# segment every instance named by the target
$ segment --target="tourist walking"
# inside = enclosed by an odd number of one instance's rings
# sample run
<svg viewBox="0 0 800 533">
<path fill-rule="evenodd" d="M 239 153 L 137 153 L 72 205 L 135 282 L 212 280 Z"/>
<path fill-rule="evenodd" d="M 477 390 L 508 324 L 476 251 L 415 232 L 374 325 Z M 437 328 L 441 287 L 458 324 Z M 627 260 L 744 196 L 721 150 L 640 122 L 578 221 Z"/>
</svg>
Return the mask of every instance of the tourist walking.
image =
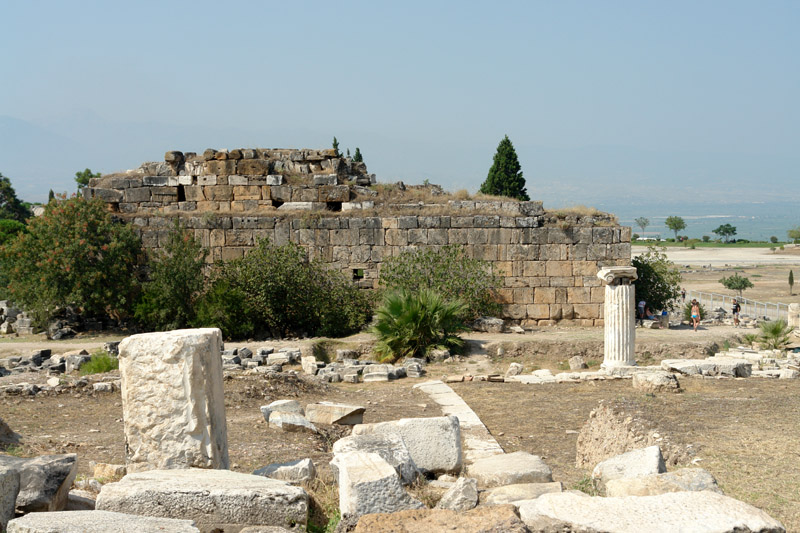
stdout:
<svg viewBox="0 0 800 533">
<path fill-rule="evenodd" d="M 691 311 L 691 318 L 694 330 L 696 333 L 700 320 L 700 307 L 698 301 L 694 298 L 691 303 L 692 304 Z"/>
<path fill-rule="evenodd" d="M 739 317 L 741 309 L 740 305 L 736 299 L 733 300 L 732 310 L 734 325 L 735 329 L 739 327 Z"/>
</svg>

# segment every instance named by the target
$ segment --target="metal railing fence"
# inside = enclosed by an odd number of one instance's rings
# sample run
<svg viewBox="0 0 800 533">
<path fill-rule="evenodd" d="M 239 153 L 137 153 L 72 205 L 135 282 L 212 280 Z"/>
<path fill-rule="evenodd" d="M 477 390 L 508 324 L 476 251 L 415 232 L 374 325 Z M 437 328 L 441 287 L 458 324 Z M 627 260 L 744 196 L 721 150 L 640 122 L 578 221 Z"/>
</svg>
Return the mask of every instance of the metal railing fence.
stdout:
<svg viewBox="0 0 800 533">
<path fill-rule="evenodd" d="M 752 317 L 765 318 L 772 320 L 788 320 L 788 304 L 780 303 L 760 302 L 746 298 L 707 292 L 689 290 L 686 294 L 686 301 L 689 302 L 693 299 L 697 299 L 707 312 L 712 312 L 716 307 L 721 307 L 729 314 L 731 313 L 733 300 L 736 299 L 741 307 L 741 314 Z"/>
</svg>

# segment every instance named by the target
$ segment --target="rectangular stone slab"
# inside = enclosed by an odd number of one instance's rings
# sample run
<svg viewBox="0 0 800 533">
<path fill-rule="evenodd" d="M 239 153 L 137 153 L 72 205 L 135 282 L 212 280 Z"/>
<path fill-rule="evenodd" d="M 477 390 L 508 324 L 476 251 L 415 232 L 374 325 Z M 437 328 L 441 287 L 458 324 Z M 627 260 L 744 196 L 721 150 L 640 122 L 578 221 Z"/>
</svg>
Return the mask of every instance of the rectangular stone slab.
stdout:
<svg viewBox="0 0 800 533">
<path fill-rule="evenodd" d="M 152 469 L 187 468 L 228 468 L 228 452 L 221 359 L 222 337 L 219 328 L 182 330 L 134 335 L 123 340 L 119 347 L 119 368 L 122 381 L 122 395 L 128 472 Z"/>
<path fill-rule="evenodd" d="M 363 421 L 363 415 L 365 411 L 365 407 L 351 405 L 337 404 L 329 402 L 322 402 L 314 404 L 308 404 L 306 407 L 306 418 L 311 422 L 317 424 L 329 424 L 350 425 L 361 424 Z"/>
<path fill-rule="evenodd" d="M 192 521 L 140 516 L 104 511 L 70 511 L 68 512 L 33 513 L 11 521 L 8 528 L 8 533 L 105 533 L 111 531 L 129 531 L 139 533 L 200 533 Z"/>
</svg>

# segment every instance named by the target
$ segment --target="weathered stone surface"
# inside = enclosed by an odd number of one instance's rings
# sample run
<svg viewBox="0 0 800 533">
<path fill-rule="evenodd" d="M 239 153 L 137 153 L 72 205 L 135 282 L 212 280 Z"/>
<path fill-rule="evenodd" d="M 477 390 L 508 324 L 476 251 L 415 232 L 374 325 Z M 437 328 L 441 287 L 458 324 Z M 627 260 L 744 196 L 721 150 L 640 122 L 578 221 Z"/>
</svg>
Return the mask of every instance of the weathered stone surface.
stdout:
<svg viewBox="0 0 800 533">
<path fill-rule="evenodd" d="M 395 469 L 401 480 L 405 484 L 412 484 L 416 479 L 419 472 L 401 435 L 388 433 L 386 434 L 371 434 L 353 435 L 337 440 L 333 446 L 333 454 L 339 454 L 354 451 L 378 454 Z"/>
<path fill-rule="evenodd" d="M 316 404 L 308 404 L 306 407 L 306 418 L 311 422 L 317 424 L 330 424 L 349 425 L 362 424 L 365 407 L 351 405 L 339 404 L 328 402 L 321 402 Z"/>
<path fill-rule="evenodd" d="M 592 473 L 592 478 L 596 480 L 603 486 L 609 481 L 614 479 L 642 477 L 666 472 L 666 467 L 659 447 L 654 445 L 649 447 L 630 451 L 608 459 L 596 465 Z"/>
<path fill-rule="evenodd" d="M 441 509 L 429 509 L 402 511 L 391 514 L 370 514 L 361 518 L 354 529 L 354 533 L 430 533 L 447 531 L 477 533 L 529 533 L 528 529 L 520 519 L 514 507 L 509 505 L 498 505 L 494 506 L 483 506 L 467 511 L 457 511 Z"/>
<path fill-rule="evenodd" d="M 317 433 L 318 431 L 314 425 L 302 416 L 297 414 L 278 412 L 274 411 L 269 414 L 269 425 L 272 427 L 276 427 L 288 432 L 304 432 Z"/>
<path fill-rule="evenodd" d="M 675 375 L 665 371 L 657 371 L 655 372 L 642 372 L 634 373 L 632 378 L 633 388 L 647 393 L 666 392 L 681 392 L 680 383 Z"/>
<path fill-rule="evenodd" d="M 93 470 L 93 477 L 98 479 L 113 480 L 121 478 L 127 474 L 127 469 L 125 465 L 112 464 L 106 463 L 95 463 Z"/>
<path fill-rule="evenodd" d="M 223 531 L 236 531 L 240 528 L 251 525 L 267 525 L 306 524 L 309 497 L 302 488 L 269 478 L 220 470 L 193 469 L 156 470 L 129 474 L 119 482 L 104 485 L 97 499 L 97 509 L 149 516 L 194 520 L 200 530 L 208 532 L 217 528 Z"/>
<path fill-rule="evenodd" d="M 261 406 L 260 409 L 266 421 L 269 422 L 269 417 L 272 412 L 276 412 L 292 414 L 296 414 L 302 416 L 304 415 L 304 410 L 298 401 L 294 400 L 276 400 L 265 406 Z"/>
<path fill-rule="evenodd" d="M 428 418 L 410 418 L 394 421 L 371 424 L 361 424 L 353 427 L 353 435 L 380 434 L 391 434 L 398 435 L 406 445 L 413 460 L 419 470 L 432 473 L 448 473 L 460 471 L 462 464 L 461 434 L 459 422 L 456 416 Z"/>
<path fill-rule="evenodd" d="M 15 515 L 15 504 L 20 488 L 20 474 L 17 470 L 0 466 L 0 531 L 4 531 L 8 523 Z"/>
<path fill-rule="evenodd" d="M 473 330 L 491 333 L 503 333 L 504 323 L 502 318 L 488 317 L 480 317 L 473 322 Z"/>
<path fill-rule="evenodd" d="M 47 455 L 31 458 L 19 458 L 0 454 L 0 469 L 12 470 L 19 475 L 19 492 L 16 498 L 16 509 L 21 512 L 60 511 L 65 508 L 69 489 L 77 473 L 77 454 L 67 454 L 63 455 Z"/>
<path fill-rule="evenodd" d="M 781 370 L 779 375 L 779 379 L 796 379 L 800 378 L 800 371 L 788 368 L 786 368 Z"/>
<path fill-rule="evenodd" d="M 544 494 L 563 492 L 563 486 L 561 482 L 548 482 L 544 483 L 529 483 L 511 484 L 490 489 L 486 491 L 483 500 L 488 504 L 514 504 L 520 501 L 534 499 Z"/>
<path fill-rule="evenodd" d="M 19 435 L 17 434 L 0 418 L 0 443 L 8 443 L 6 444 L 17 443 L 19 440 Z"/>
<path fill-rule="evenodd" d="M 90 511 L 95 509 L 96 493 L 84 490 L 74 489 L 69 492 L 66 506 L 64 510 L 67 511 Z"/>
<path fill-rule="evenodd" d="M 457 511 L 464 511 L 475 508 L 478 503 L 478 498 L 477 481 L 472 478 L 462 478 L 457 480 L 449 490 L 443 496 L 435 508 L 442 509 L 449 509 Z"/>
<path fill-rule="evenodd" d="M 645 496 L 662 494 L 669 492 L 709 490 L 715 492 L 722 493 L 714 477 L 706 470 L 699 468 L 686 468 L 675 471 L 633 478 L 622 478 L 610 480 L 606 483 L 606 495 L 615 497 L 628 496 Z"/>
<path fill-rule="evenodd" d="M 316 475 L 316 470 L 313 461 L 307 457 L 306 459 L 271 464 L 254 471 L 252 475 L 257 475 L 280 480 L 292 483 L 300 483 L 314 479 Z"/>
<path fill-rule="evenodd" d="M 748 532 L 771 533 L 785 533 L 783 526 L 759 509 L 734 499 L 709 491 L 697 492 L 678 492 L 652 496 L 615 498 L 585 497 L 570 493 L 546 494 L 536 499 L 524 502 L 519 507 L 520 517 L 533 532 L 570 531 L 620 533 L 624 532 L 673 533 L 679 531 L 689 531 L 709 533 L 737 533 Z"/>
<path fill-rule="evenodd" d="M 520 483 L 547 483 L 552 481 L 552 474 L 551 470 L 540 457 L 521 451 L 511 453 L 495 455 L 477 460 L 467 468 L 468 474 L 476 479 L 481 488 L 487 488 Z"/>
<path fill-rule="evenodd" d="M 106 533 L 112 531 L 129 531 L 139 533 L 199 533 L 200 531 L 191 520 L 184 520 L 133 515 L 106 511 L 71 511 L 69 512 L 39 513 L 32 513 L 16 519 L 11 522 L 8 529 L 8 533 Z"/>
<path fill-rule="evenodd" d="M 522 374 L 523 370 L 523 365 L 519 363 L 511 362 L 508 369 L 505 375 L 506 378 Z"/>
<path fill-rule="evenodd" d="M 684 359 L 662 360 L 661 365 L 663 370 L 689 375 L 719 376 L 740 377 L 749 377 L 752 373 L 752 362 L 744 359 L 740 359 L 716 357 L 712 357 L 704 360 Z"/>
<path fill-rule="evenodd" d="M 406 493 L 394 468 L 377 454 L 364 452 L 345 452 L 336 455 L 330 465 L 336 468 L 339 487 L 339 502 L 340 512 L 343 517 L 353 517 L 371 513 L 392 512 L 408 509 L 416 509 L 424 507 L 423 503 L 414 499 Z"/>
<path fill-rule="evenodd" d="M 572 356 L 568 361 L 569 366 L 571 370 L 577 370 L 589 368 L 585 360 L 582 356 Z"/>
<path fill-rule="evenodd" d="M 122 379 L 123 414 L 125 429 L 128 472 L 150 469 L 201 467 L 206 468 L 228 468 L 228 452 L 221 361 L 222 336 L 219 329 L 191 329 L 168 332 L 140 334 L 126 338 L 120 343 L 119 368 Z"/>
</svg>

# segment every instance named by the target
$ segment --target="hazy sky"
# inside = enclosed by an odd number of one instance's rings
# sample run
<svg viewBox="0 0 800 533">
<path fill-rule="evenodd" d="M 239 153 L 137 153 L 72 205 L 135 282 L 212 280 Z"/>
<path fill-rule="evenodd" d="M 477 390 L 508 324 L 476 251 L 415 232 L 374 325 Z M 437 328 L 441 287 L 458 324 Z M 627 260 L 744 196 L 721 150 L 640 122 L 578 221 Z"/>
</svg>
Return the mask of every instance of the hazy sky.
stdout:
<svg viewBox="0 0 800 533">
<path fill-rule="evenodd" d="M 328 147 L 336 134 L 342 149 L 360 147 L 370 170 L 382 181 L 431 182 L 475 191 L 485 177 L 498 142 L 507 133 L 517 148 L 531 195 L 552 206 L 574 203 L 601 205 L 662 199 L 676 202 L 794 198 L 800 164 L 800 1 L 654 1 L 394 2 L 169 2 L 7 1 L 3 4 L 0 64 L 0 168 L 26 200 L 45 200 L 48 189 L 72 190 L 74 172 L 87 166 L 108 173 L 162 158 L 165 150 L 201 151 L 208 147 Z"/>
</svg>

